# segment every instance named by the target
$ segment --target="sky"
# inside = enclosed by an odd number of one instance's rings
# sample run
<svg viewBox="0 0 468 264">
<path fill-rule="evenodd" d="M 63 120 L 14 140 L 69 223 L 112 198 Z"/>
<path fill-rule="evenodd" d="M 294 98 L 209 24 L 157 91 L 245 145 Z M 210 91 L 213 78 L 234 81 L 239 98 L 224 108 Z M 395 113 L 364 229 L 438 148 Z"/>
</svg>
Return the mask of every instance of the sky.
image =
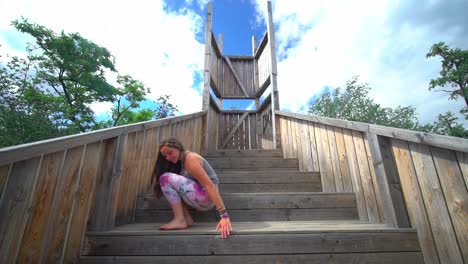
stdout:
<svg viewBox="0 0 468 264">
<path fill-rule="evenodd" d="M 434 121 L 436 115 L 450 111 L 457 113 L 464 105 L 463 101 L 448 100 L 448 93 L 428 91 L 429 81 L 439 76 L 440 59 L 425 56 L 432 44 L 443 40 L 452 47 L 468 49 L 468 0 L 462 0 L 361 0 L 352 1 L 314 0 L 272 0 L 278 63 L 278 90 L 281 110 L 306 114 L 309 105 L 323 92 L 336 87 L 345 87 L 346 81 L 357 75 L 361 83 L 368 83 L 372 89 L 369 96 L 384 107 L 411 106 L 416 108 L 421 123 Z M 6 60 L 5 54 L 23 56 L 27 42 L 34 41 L 25 34 L 18 33 L 11 25 L 11 21 L 22 17 L 58 32 L 63 30 L 67 33 L 79 32 L 82 36 L 110 50 L 115 57 L 117 70 L 122 74 L 129 74 L 149 87 L 151 91 L 144 106 L 164 94 L 170 94 L 181 115 L 201 111 L 203 82 L 205 21 L 207 0 L 139 0 L 133 1 L 83 0 L 78 2 L 62 0 L 0 0 L 0 60 Z M 230 55 L 252 55 L 251 39 L 253 35 L 260 41 L 266 30 L 266 0 L 213 0 L 213 31 L 216 36 L 223 34 L 223 53 Z M 109 114 L 110 103 L 92 104 L 93 110 L 103 117 Z"/>
</svg>

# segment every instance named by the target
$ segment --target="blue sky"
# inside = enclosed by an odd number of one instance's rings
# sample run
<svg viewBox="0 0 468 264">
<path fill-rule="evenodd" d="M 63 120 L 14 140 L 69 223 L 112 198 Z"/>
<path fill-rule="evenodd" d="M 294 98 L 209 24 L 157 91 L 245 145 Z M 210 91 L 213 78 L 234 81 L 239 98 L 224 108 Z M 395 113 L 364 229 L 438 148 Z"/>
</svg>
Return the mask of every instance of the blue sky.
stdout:
<svg viewBox="0 0 468 264">
<path fill-rule="evenodd" d="M 370 95 L 375 101 L 386 107 L 392 107 L 412 105 L 416 108 L 422 122 L 432 121 L 436 115 L 448 111 L 457 112 L 463 105 L 462 101 L 449 101 L 447 94 L 427 91 L 430 78 L 436 78 L 440 70 L 440 60 L 424 57 L 431 45 L 439 41 L 444 41 L 454 47 L 468 49 L 468 18 L 465 13 L 468 8 L 467 0 L 379 0 L 334 1 L 324 0 L 272 0 L 278 62 L 278 84 L 281 110 L 305 113 L 309 104 L 325 89 L 344 86 L 352 77 L 358 75 L 361 82 L 367 82 L 373 88 Z M 28 39 L 10 26 L 11 21 L 22 16 L 56 31 L 75 32 L 109 49 L 116 58 L 116 66 L 120 73 L 129 74 L 145 83 L 152 90 L 148 97 L 148 102 L 155 100 L 162 94 L 170 94 L 182 114 L 201 111 L 201 93 L 203 85 L 203 50 L 207 0 L 141 0 L 137 1 L 83 0 L 78 4 L 66 4 L 59 0 L 0 0 L 0 54 L 22 55 Z M 266 2 L 262 0 L 213 0 L 213 29 L 215 36 L 222 32 L 224 54 L 246 55 L 251 53 L 251 38 L 254 34 L 259 41 L 266 30 L 265 21 Z M 105 116 L 111 106 L 105 103 L 92 105 L 95 111 Z M 60 6 L 60 12 L 55 11 Z"/>
</svg>

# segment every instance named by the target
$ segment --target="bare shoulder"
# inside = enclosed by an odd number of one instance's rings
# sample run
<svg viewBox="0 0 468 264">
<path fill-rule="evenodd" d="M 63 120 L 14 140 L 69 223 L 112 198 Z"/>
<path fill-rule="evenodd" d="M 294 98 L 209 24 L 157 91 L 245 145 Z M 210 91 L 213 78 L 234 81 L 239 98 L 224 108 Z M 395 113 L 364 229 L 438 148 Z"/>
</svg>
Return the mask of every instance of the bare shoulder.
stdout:
<svg viewBox="0 0 468 264">
<path fill-rule="evenodd" d="M 188 152 L 185 157 L 185 167 L 189 167 L 197 164 L 201 164 L 202 162 L 202 157 L 198 154 L 194 152 Z"/>
</svg>

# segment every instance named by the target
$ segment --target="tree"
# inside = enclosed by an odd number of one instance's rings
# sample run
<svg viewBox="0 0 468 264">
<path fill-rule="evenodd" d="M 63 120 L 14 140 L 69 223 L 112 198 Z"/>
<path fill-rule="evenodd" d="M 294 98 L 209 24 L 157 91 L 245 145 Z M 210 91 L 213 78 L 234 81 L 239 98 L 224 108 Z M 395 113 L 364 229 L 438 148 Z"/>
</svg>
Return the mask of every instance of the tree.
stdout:
<svg viewBox="0 0 468 264">
<path fill-rule="evenodd" d="M 93 113 L 89 106 L 93 102 L 109 101 L 116 92 L 116 90 L 112 85 L 108 83 L 105 77 L 105 70 L 115 71 L 114 58 L 108 50 L 82 37 L 78 33 L 66 34 L 62 31 L 59 35 L 41 25 L 29 23 L 25 18 L 21 22 L 17 20 L 13 21 L 12 25 L 21 32 L 30 34 L 36 39 L 36 43 L 41 50 L 42 54 L 37 55 L 38 67 L 36 74 L 39 84 L 43 89 L 60 98 L 62 103 L 62 112 L 65 119 L 64 125 L 69 126 L 71 130 L 83 132 L 89 130 L 93 122 Z"/>
<path fill-rule="evenodd" d="M 174 115 L 178 110 L 177 106 L 169 102 L 170 98 L 170 95 L 163 95 L 158 98 L 156 102 L 158 105 L 155 111 L 155 118 L 157 119 L 169 117 Z"/>
<path fill-rule="evenodd" d="M 400 106 L 394 109 L 382 106 L 374 102 L 369 96 L 370 86 L 366 83 L 364 84 L 358 83 L 358 77 L 354 77 L 346 83 L 346 87 L 343 92 L 339 87 L 331 92 L 326 92 L 309 107 L 309 113 L 326 117 L 369 123 L 408 129 L 414 129 L 418 126 L 415 108 L 408 106 L 404 107 Z"/>
<path fill-rule="evenodd" d="M 39 90 L 34 85 L 34 76 L 32 73 L 37 68 L 37 63 L 31 53 L 34 49 L 28 45 L 28 58 L 23 58 L 13 57 L 8 61 L 0 65 L 0 147 L 16 145 L 63 135 L 57 117 L 58 109 L 58 105 L 54 97 L 46 94 Z"/>
<path fill-rule="evenodd" d="M 430 83 L 429 90 L 443 91 L 449 93 L 450 95 L 449 99 L 455 100 L 461 97 L 465 102 L 465 107 L 460 111 L 468 120 L 468 50 L 462 50 L 458 48 L 453 49 L 451 48 L 443 42 L 435 43 L 426 55 L 427 58 L 438 56 L 442 57 L 442 69 L 440 72 L 440 77 L 431 80 Z"/>
<path fill-rule="evenodd" d="M 468 130 L 465 129 L 461 123 L 460 125 L 457 121 L 458 118 L 451 112 L 447 112 L 444 114 L 439 114 L 436 121 L 431 124 L 427 124 L 423 126 L 421 126 L 419 130 L 432 133 L 436 133 L 438 134 L 459 137 L 468 138 Z"/>
<path fill-rule="evenodd" d="M 120 118 L 124 115 L 130 112 L 131 110 L 139 107 L 139 103 L 145 99 L 145 96 L 149 89 L 145 89 L 144 85 L 141 81 L 135 80 L 129 75 L 123 76 L 118 76 L 117 81 L 121 86 L 117 88 L 117 93 L 113 97 L 114 107 L 112 108 L 113 126 L 120 125 L 124 123 L 128 122 L 128 120 L 119 123 Z"/>
</svg>

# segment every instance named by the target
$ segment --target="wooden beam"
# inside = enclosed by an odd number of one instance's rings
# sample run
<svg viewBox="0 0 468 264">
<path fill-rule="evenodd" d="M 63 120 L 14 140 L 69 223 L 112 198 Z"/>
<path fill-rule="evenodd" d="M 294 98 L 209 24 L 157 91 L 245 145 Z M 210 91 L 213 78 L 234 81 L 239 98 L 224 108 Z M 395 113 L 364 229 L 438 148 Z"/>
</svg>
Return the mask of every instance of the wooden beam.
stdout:
<svg viewBox="0 0 468 264">
<path fill-rule="evenodd" d="M 242 83 L 239 77 L 238 76 L 236 71 L 235 71 L 233 66 L 228 56 L 223 56 L 223 57 L 226 61 L 235 78 L 241 89 L 247 98 L 249 96 L 246 89 Z"/>
<path fill-rule="evenodd" d="M 219 44 L 218 47 L 222 55 L 223 47 L 223 37 L 221 33 L 219 33 L 218 36 L 218 40 Z"/>
<path fill-rule="evenodd" d="M 379 189 L 380 197 L 384 211 L 384 223 L 389 226 L 394 227 L 398 227 L 397 219 L 395 214 L 395 210 L 389 188 L 388 181 L 386 173 L 384 166 L 382 155 L 380 149 L 377 135 L 372 133 L 367 133 L 368 144 L 369 144 L 371 154 L 378 187 Z"/>
<path fill-rule="evenodd" d="M 269 87 L 271 78 L 269 77 L 271 76 L 268 76 L 264 83 L 262 85 L 258 90 L 256 93 L 255 97 L 258 98 L 260 98 L 267 88 Z M 257 80 L 258 78 L 258 72 L 257 74 Z"/>
<path fill-rule="evenodd" d="M 271 95 L 272 94 L 268 95 L 260 106 L 258 110 L 256 111 L 259 113 L 261 113 L 270 103 L 271 105 Z"/>
<path fill-rule="evenodd" d="M 393 138 L 440 147 L 463 152 L 468 152 L 468 139 L 434 134 L 429 133 L 397 128 L 383 126 L 358 122 L 343 120 L 307 115 L 283 112 L 281 111 L 276 111 L 276 114 L 288 117 L 305 120 L 313 122 L 360 131 L 365 132 L 373 133 L 377 135 Z"/>
<path fill-rule="evenodd" d="M 236 124 L 228 134 L 223 141 L 222 145 L 222 148 L 226 148 L 225 147 L 229 141 L 230 137 L 231 138 L 242 123 L 249 114 L 251 112 L 245 112 L 240 118 Z"/>
<path fill-rule="evenodd" d="M 265 48 L 268 41 L 268 32 L 265 32 L 265 33 L 261 41 L 260 40 L 260 44 L 257 49 L 254 55 L 254 58 L 257 59 L 261 56 L 262 53 Z"/>
</svg>

